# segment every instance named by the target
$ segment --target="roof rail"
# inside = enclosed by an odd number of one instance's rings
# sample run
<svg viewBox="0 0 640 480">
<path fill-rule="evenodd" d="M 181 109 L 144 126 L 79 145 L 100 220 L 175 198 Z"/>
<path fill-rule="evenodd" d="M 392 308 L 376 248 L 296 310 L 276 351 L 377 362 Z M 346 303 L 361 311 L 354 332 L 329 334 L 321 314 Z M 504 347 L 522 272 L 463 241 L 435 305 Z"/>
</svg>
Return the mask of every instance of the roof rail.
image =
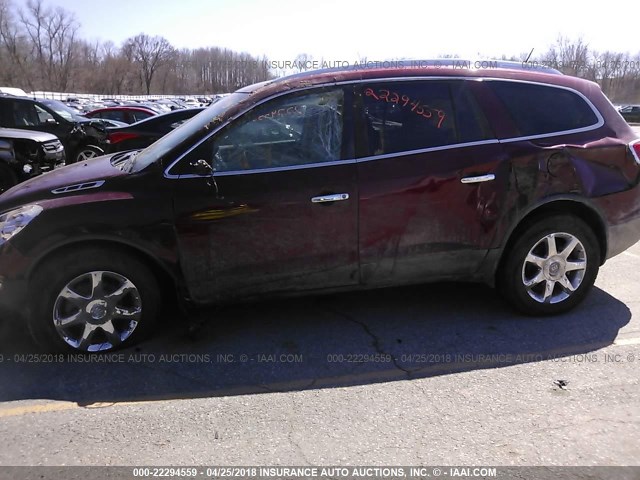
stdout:
<svg viewBox="0 0 640 480">
<path fill-rule="evenodd" d="M 484 59 L 473 60 L 454 58 L 437 58 L 435 59 L 402 59 L 378 61 L 370 61 L 366 60 L 343 66 L 301 71 L 301 72 L 286 76 L 280 78 L 292 79 L 302 77 L 311 74 L 318 74 L 347 71 L 380 69 L 401 68 L 465 69 L 475 70 L 492 69 L 502 69 L 536 71 L 542 73 L 563 75 L 560 71 L 534 62 L 524 62 Z"/>
</svg>

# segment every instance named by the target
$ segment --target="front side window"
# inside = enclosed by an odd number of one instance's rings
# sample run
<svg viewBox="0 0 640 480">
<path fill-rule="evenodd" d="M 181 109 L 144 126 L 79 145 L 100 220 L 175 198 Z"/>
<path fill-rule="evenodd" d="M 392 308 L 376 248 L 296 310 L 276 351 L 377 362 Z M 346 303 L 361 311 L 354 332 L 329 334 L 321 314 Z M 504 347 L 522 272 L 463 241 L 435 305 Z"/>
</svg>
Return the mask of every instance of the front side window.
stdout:
<svg viewBox="0 0 640 480">
<path fill-rule="evenodd" d="M 599 120 L 593 110 L 582 97 L 576 93 L 566 89 L 543 85 L 509 81 L 491 81 L 486 83 L 504 105 L 510 115 L 517 130 L 519 136 L 532 136 L 569 131 L 593 126 L 597 124 Z"/>
<path fill-rule="evenodd" d="M 365 144 L 363 156 L 372 156 L 419 150 L 484 140 L 491 137 L 486 119 L 464 81 L 414 80 L 364 84 L 361 89 L 364 116 Z"/>
<path fill-rule="evenodd" d="M 38 116 L 39 124 L 44 124 L 50 121 L 54 121 L 55 123 L 55 119 L 52 114 L 41 107 L 37 105 L 33 105 L 36 111 Z"/>
<path fill-rule="evenodd" d="M 342 159 L 344 94 L 341 88 L 280 97 L 257 107 L 216 135 L 212 147 L 214 157 L 212 165 L 216 172 L 252 170 L 297 166 L 335 161 Z"/>
</svg>

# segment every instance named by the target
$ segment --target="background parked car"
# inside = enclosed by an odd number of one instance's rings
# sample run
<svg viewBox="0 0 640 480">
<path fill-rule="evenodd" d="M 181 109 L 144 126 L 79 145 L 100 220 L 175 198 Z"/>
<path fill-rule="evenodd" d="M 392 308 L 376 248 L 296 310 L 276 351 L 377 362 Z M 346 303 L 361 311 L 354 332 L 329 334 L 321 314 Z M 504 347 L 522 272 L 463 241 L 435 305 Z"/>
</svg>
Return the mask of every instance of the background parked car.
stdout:
<svg viewBox="0 0 640 480">
<path fill-rule="evenodd" d="M 620 113 L 627 122 L 631 122 L 636 123 L 640 122 L 640 105 L 631 105 L 623 107 L 620 111 Z"/>
<path fill-rule="evenodd" d="M 0 193 L 2 193 L 21 181 L 51 170 L 65 164 L 65 154 L 63 145 L 57 137 L 49 133 L 14 129 L 0 128 Z"/>
<path fill-rule="evenodd" d="M 0 95 L 0 126 L 5 127 L 48 132 L 58 137 L 64 146 L 68 164 L 94 157 L 104 153 L 106 137 L 106 129 L 102 123 L 81 116 L 69 109 L 63 104 L 54 100 L 37 100 L 9 95 Z"/>
<path fill-rule="evenodd" d="M 108 152 L 115 152 L 128 150 L 145 148 L 203 110 L 203 108 L 194 108 L 190 109 L 182 109 L 161 115 L 157 115 L 125 127 L 108 129 Z"/>
<path fill-rule="evenodd" d="M 114 107 L 110 107 L 98 109 L 87 113 L 86 116 L 90 118 L 115 120 L 127 124 L 131 124 L 159 114 L 156 110 L 142 106 L 116 106 Z"/>
<path fill-rule="evenodd" d="M 158 99 L 156 100 L 152 100 L 153 104 L 158 106 L 158 107 L 166 109 L 166 111 L 171 111 L 186 108 L 185 105 L 174 99 Z"/>
</svg>

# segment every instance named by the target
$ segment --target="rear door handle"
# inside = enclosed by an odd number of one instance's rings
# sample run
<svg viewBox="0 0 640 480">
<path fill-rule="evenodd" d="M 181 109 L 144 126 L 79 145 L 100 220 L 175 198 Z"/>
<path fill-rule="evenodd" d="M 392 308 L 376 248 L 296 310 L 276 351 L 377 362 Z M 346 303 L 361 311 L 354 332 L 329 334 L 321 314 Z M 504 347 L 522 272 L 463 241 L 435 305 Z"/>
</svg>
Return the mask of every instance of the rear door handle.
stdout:
<svg viewBox="0 0 640 480">
<path fill-rule="evenodd" d="M 485 174 L 485 175 L 466 177 L 461 178 L 461 183 L 465 184 L 476 183 L 491 181 L 495 179 L 495 175 L 493 174 Z"/>
<path fill-rule="evenodd" d="M 349 193 L 342 193 L 340 194 L 334 194 L 312 197 L 311 200 L 312 203 L 321 203 L 341 201 L 348 200 L 349 198 Z"/>
</svg>

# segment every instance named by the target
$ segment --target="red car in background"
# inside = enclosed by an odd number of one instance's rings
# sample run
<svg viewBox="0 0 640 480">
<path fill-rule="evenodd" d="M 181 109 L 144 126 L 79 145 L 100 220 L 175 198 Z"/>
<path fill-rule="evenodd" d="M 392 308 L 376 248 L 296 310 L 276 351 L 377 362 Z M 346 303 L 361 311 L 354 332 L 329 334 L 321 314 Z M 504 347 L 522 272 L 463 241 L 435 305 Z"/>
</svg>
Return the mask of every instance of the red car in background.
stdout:
<svg viewBox="0 0 640 480">
<path fill-rule="evenodd" d="M 116 107 L 111 107 L 94 110 L 86 114 L 87 117 L 101 119 L 114 120 L 130 124 L 149 118 L 158 114 L 159 113 L 150 108 L 139 106 L 118 106 Z"/>
</svg>

